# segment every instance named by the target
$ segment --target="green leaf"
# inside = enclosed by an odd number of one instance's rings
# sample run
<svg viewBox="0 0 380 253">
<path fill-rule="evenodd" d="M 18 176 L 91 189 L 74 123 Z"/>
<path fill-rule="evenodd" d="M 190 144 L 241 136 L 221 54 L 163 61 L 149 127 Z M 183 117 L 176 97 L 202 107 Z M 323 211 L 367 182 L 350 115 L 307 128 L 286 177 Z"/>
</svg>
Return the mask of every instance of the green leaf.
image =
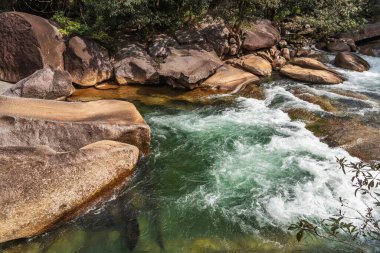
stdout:
<svg viewBox="0 0 380 253">
<path fill-rule="evenodd" d="M 297 234 L 296 237 L 298 242 L 300 242 L 302 239 L 304 235 L 304 230 L 300 230 Z"/>
</svg>

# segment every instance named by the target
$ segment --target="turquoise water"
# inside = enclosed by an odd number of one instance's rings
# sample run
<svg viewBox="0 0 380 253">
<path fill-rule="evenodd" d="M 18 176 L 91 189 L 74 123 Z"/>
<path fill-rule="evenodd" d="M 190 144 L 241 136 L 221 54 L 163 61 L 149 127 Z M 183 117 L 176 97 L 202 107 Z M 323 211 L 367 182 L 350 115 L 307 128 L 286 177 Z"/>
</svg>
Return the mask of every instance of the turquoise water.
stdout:
<svg viewBox="0 0 380 253">
<path fill-rule="evenodd" d="M 4 252 L 51 253 L 80 253 L 165 252 L 170 253 L 187 252 L 360 252 L 359 249 L 307 236 L 303 243 L 297 243 L 294 235 L 288 232 L 287 227 L 301 218 L 316 220 L 328 217 L 341 207 L 337 198 L 341 197 L 357 209 L 364 210 L 365 206 L 360 197 L 355 198 L 350 180 L 339 171 L 335 157 L 347 157 L 352 161 L 358 160 L 342 149 L 329 148 L 305 128 L 305 123 L 298 121 L 292 121 L 282 109 L 299 107 L 314 111 L 322 111 L 320 107 L 300 100 L 287 91 L 287 85 L 303 85 L 283 81 L 266 86 L 266 101 L 235 96 L 230 103 L 218 103 L 218 99 L 211 105 L 175 103 L 165 106 L 137 106 L 152 129 L 152 154 L 142 159 L 133 180 L 121 198 L 111 201 L 81 218 L 63 226 L 41 237 L 26 241 L 16 242 L 3 246 Z M 366 79 L 366 85 L 360 87 L 355 80 L 357 74 L 345 73 L 354 76 L 341 87 L 353 89 L 352 85 L 362 92 L 378 93 L 377 72 L 373 72 L 373 79 Z M 333 95 L 327 88 L 310 88 L 317 92 Z M 367 245 L 360 248 L 366 252 L 376 252 L 374 246 Z"/>
</svg>

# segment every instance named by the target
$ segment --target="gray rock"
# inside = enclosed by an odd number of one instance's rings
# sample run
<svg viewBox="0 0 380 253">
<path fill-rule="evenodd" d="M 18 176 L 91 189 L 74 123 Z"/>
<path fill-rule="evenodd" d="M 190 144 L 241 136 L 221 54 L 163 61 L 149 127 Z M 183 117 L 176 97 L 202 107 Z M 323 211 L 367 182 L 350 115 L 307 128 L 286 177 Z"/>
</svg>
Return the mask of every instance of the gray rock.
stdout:
<svg viewBox="0 0 380 253">
<path fill-rule="evenodd" d="M 229 30 L 225 24 L 223 19 L 219 18 L 214 19 L 210 17 L 207 17 L 200 25 L 200 31 L 203 36 L 206 40 L 213 48 L 219 57 L 229 53 L 229 43 L 228 39 L 230 34 Z M 236 39 L 235 41 L 234 45 L 235 43 L 236 45 Z"/>
<path fill-rule="evenodd" d="M 116 81 L 120 84 L 159 84 L 159 74 L 157 70 L 157 65 L 155 62 L 144 49 L 143 47 L 137 44 L 132 44 L 132 43 L 123 47 L 117 53 L 115 57 L 115 61 L 114 65 Z"/>
<path fill-rule="evenodd" d="M 175 39 L 165 34 L 162 34 L 155 37 L 152 44 L 149 48 L 148 51 L 151 56 L 155 58 L 162 58 L 164 59 L 170 54 L 169 47 L 176 47 L 179 45 Z"/>
<path fill-rule="evenodd" d="M 50 68 L 46 68 L 37 71 L 30 76 L 20 81 L 3 94 L 7 96 L 44 99 L 56 99 L 63 98 L 67 97 L 71 95 L 75 89 L 72 85 L 70 74 L 68 72 L 60 70 L 53 70 Z"/>
</svg>

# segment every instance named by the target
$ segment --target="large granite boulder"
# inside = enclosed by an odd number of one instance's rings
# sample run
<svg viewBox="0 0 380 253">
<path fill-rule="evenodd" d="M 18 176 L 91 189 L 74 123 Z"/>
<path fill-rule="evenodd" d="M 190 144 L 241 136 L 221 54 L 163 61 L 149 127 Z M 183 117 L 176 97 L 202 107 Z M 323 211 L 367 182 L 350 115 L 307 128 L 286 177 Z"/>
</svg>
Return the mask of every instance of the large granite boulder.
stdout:
<svg viewBox="0 0 380 253">
<path fill-rule="evenodd" d="M 272 66 L 270 62 L 262 57 L 255 55 L 248 55 L 239 59 L 232 61 L 234 65 L 238 66 L 251 73 L 255 75 L 262 76 L 270 76 L 272 72 Z"/>
<path fill-rule="evenodd" d="M 280 69 L 280 73 L 292 79 L 293 79 L 304 82 L 315 84 L 338 84 L 343 82 L 343 79 L 338 75 L 332 72 L 325 70 L 320 70 L 305 68 L 298 66 L 289 64 Z"/>
<path fill-rule="evenodd" d="M 93 41 L 75 36 L 68 41 L 67 48 L 64 54 L 65 65 L 65 69 L 70 73 L 72 77 L 72 81 L 77 84 L 83 86 L 91 86 L 109 79 L 112 77 L 113 71 L 109 55 L 108 50 Z"/>
<path fill-rule="evenodd" d="M 380 36 L 380 22 L 376 23 L 368 24 L 364 26 L 360 29 L 360 30 L 352 32 L 344 33 L 339 36 L 339 37 L 344 38 L 350 38 L 357 42 L 357 41 L 361 41 L 373 38 L 378 37 Z"/>
<path fill-rule="evenodd" d="M 223 65 L 223 63 L 214 52 L 208 52 L 204 50 L 193 48 L 195 49 L 184 48 L 180 49 L 170 48 L 171 54 L 166 58 L 165 62 L 160 64 L 160 75 L 166 80 L 167 84 L 175 88 L 179 88 L 192 89 L 198 87 L 201 82 L 210 76 L 215 73 L 216 69 Z"/>
<path fill-rule="evenodd" d="M 380 57 L 380 40 L 377 40 L 370 42 L 360 46 L 359 51 L 362 54 L 374 57 Z"/>
<path fill-rule="evenodd" d="M 327 49 L 332 52 L 349 52 L 351 51 L 351 47 L 346 43 L 343 41 L 335 41 L 327 44 Z"/>
<path fill-rule="evenodd" d="M 58 223 L 74 217 L 84 212 L 105 197 L 110 197 L 115 187 L 120 188 L 132 174 L 139 157 L 139 151 L 137 147 L 128 144 L 110 141 L 100 141 L 70 152 L 57 152 L 47 146 L 27 147 L 0 147 L 0 228 L 0 243 L 21 238 L 26 238 L 38 235 L 48 230 Z"/>
<path fill-rule="evenodd" d="M 267 20 L 261 20 L 255 25 L 251 28 L 243 32 L 243 36 L 244 40 L 243 41 L 242 48 L 246 50 L 256 50 L 260 49 L 269 48 L 277 44 L 281 40 L 281 36 L 279 31 Z"/>
<path fill-rule="evenodd" d="M 223 19 L 219 18 L 214 19 L 210 17 L 208 17 L 200 23 L 200 31 L 203 36 L 206 40 L 213 48 L 219 57 L 229 53 L 230 49 L 229 46 L 229 42 L 228 37 L 229 39 L 230 32 L 225 23 Z"/>
<path fill-rule="evenodd" d="M 37 99 L 8 97 L 0 96 L 0 146 L 26 146 L 47 145 L 57 151 L 66 151 L 75 150 L 94 142 L 101 140 L 112 140 L 130 144 L 136 146 L 144 153 L 148 153 L 150 148 L 150 129 L 142 117 L 133 104 L 123 101 L 109 100 L 97 101 L 85 103 L 74 103 Z"/>
<path fill-rule="evenodd" d="M 61 35 L 57 28 L 51 25 L 47 20 L 40 17 L 24 13 L 16 12 L 6 12 L 0 14 L 0 80 L 15 83 L 29 76 L 39 69 L 49 66 L 55 69 L 63 69 L 64 65 L 63 57 L 63 53 L 65 49 L 65 45 Z"/>
<path fill-rule="evenodd" d="M 335 65 L 342 68 L 355 71 L 362 72 L 369 70 L 370 66 L 368 62 L 361 57 L 353 53 L 347 52 L 340 52 L 342 53 L 338 53 L 335 59 L 334 64 Z"/>
<path fill-rule="evenodd" d="M 67 97 L 71 95 L 75 89 L 72 85 L 70 74 L 68 72 L 60 70 L 53 70 L 49 67 L 37 71 L 30 76 L 20 81 L 3 94 L 3 95 L 10 96 L 30 98 L 49 99 L 56 99 L 63 98 Z"/>
<path fill-rule="evenodd" d="M 144 49 L 143 47 L 137 44 L 128 44 L 118 51 L 115 57 L 114 70 L 115 68 L 115 76 L 118 83 L 123 85 L 126 84 L 159 84 L 159 74 L 157 70 L 157 65 L 155 62 Z"/>
<path fill-rule="evenodd" d="M 255 83 L 259 82 L 259 78 L 253 74 L 231 66 L 232 65 L 225 64 L 216 71 L 216 73 L 202 83 L 201 87 L 230 91 L 231 92 L 236 92 L 242 89 L 247 85 L 251 83 Z"/>
</svg>

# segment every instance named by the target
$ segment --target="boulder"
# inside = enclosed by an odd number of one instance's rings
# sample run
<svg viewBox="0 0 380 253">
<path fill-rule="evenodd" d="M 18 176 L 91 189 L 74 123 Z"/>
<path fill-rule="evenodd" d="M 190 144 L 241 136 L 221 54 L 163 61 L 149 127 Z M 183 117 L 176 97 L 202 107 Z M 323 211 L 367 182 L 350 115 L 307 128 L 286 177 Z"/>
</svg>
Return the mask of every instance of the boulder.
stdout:
<svg viewBox="0 0 380 253">
<path fill-rule="evenodd" d="M 229 30 L 224 22 L 224 20 L 220 18 L 213 19 L 210 17 L 206 18 L 208 19 L 203 20 L 203 21 L 200 25 L 200 31 L 203 36 L 206 40 L 213 48 L 219 57 L 229 53 L 230 49 L 229 47 L 229 43 L 228 39 L 230 34 Z"/>
<path fill-rule="evenodd" d="M 331 42 L 327 44 L 327 49 L 332 52 L 349 52 L 351 51 L 351 47 L 346 43 L 343 41 L 334 41 L 336 42 Z"/>
<path fill-rule="evenodd" d="M 56 99 L 63 98 L 67 97 L 71 95 L 75 89 L 72 85 L 70 73 L 60 70 L 53 70 L 49 67 L 37 71 L 30 76 L 20 81 L 2 95 L 10 96 L 30 98 L 47 99 Z"/>
<path fill-rule="evenodd" d="M 362 72 L 369 70 L 370 66 L 368 62 L 361 57 L 353 53 L 347 52 L 340 52 L 342 53 L 338 53 L 335 59 L 334 64 L 335 65 L 342 68 L 355 71 Z"/>
<path fill-rule="evenodd" d="M 380 40 L 375 40 L 377 41 L 373 41 L 360 46 L 359 51 L 362 54 L 375 57 L 380 57 Z"/>
<path fill-rule="evenodd" d="M 279 31 L 267 20 L 262 20 L 255 25 L 251 28 L 243 32 L 243 38 L 244 38 L 242 46 L 243 50 L 256 50 L 260 49 L 269 48 L 277 44 L 281 40 L 281 36 Z"/>
<path fill-rule="evenodd" d="M 143 47 L 137 44 L 130 44 L 125 46 L 120 50 L 118 52 L 115 57 L 114 70 L 115 68 L 115 76 L 118 83 L 123 85 L 126 84 L 159 84 L 159 74 L 157 70 L 157 66 L 155 62 L 144 49 Z"/>
<path fill-rule="evenodd" d="M 138 160 L 139 154 L 138 148 L 128 144 L 110 141 L 100 141 L 70 152 L 57 152 L 47 146 L 27 147 L 0 147 L 0 207 L 0 243 L 21 238 L 29 238 L 45 232 L 57 224 L 75 217 L 92 207 L 106 195 L 110 196 L 114 188 L 120 188 L 132 174 Z"/>
<path fill-rule="evenodd" d="M 344 33 L 339 36 L 339 37 L 344 38 L 350 38 L 354 40 L 356 42 L 365 40 L 373 38 L 378 37 L 380 36 L 380 22 L 376 23 L 370 24 L 368 24 L 362 27 L 359 31 Z"/>
<path fill-rule="evenodd" d="M 210 52 L 200 49 L 192 49 L 184 48 L 180 49 L 170 48 L 171 54 L 166 58 L 165 62 L 160 64 L 160 75 L 166 80 L 167 84 L 175 88 L 179 88 L 192 89 L 198 87 L 201 82 L 210 76 L 215 73 L 216 69 L 223 65 L 223 63 L 214 52 Z"/>
<path fill-rule="evenodd" d="M 164 59 L 170 54 L 169 47 L 174 47 L 178 46 L 178 45 L 177 41 L 173 38 L 165 34 L 161 34 L 156 36 L 153 40 L 152 44 L 149 48 L 148 51 L 150 55 L 154 58 L 162 58 Z"/>
<path fill-rule="evenodd" d="M 6 82 L 0 81 L 0 94 L 1 94 L 7 91 L 13 87 L 14 87 L 14 84 Z"/>
<path fill-rule="evenodd" d="M 298 66 L 289 64 L 280 69 L 280 73 L 292 79 L 293 79 L 304 82 L 315 84 L 338 84 L 343 82 L 343 79 L 339 76 L 329 71 L 324 70 L 320 70 L 305 68 Z"/>
<path fill-rule="evenodd" d="M 63 69 L 64 65 L 63 56 L 62 56 L 65 49 L 65 45 L 61 35 L 57 28 L 51 25 L 47 20 L 40 17 L 24 13 L 16 12 L 5 12 L 0 14 L 0 80 L 15 83 L 29 76 L 39 69 L 49 66 L 55 69 Z"/>
<path fill-rule="evenodd" d="M 219 68 L 214 75 L 213 75 L 202 83 L 201 87 L 223 90 L 234 92 L 237 92 L 242 89 L 248 84 L 253 83 L 258 83 L 260 78 L 250 73 L 237 68 L 235 68 L 227 64 L 225 64 Z"/>
<path fill-rule="evenodd" d="M 253 74 L 260 76 L 270 76 L 272 72 L 272 66 L 270 62 L 259 56 L 253 55 L 248 55 L 244 57 L 234 62 L 236 63 L 234 64 Z"/>
<path fill-rule="evenodd" d="M 281 55 L 288 61 L 289 61 L 291 60 L 290 51 L 288 48 L 283 48 L 281 51 Z"/>
<path fill-rule="evenodd" d="M 273 69 L 275 70 L 279 70 L 285 65 L 286 65 L 287 62 L 285 58 L 281 56 L 277 57 L 277 58 L 273 60 L 271 64 Z"/>
<path fill-rule="evenodd" d="M 64 54 L 65 65 L 65 69 L 70 73 L 72 77 L 72 81 L 77 84 L 83 86 L 93 86 L 98 83 L 102 82 L 111 78 L 113 73 L 113 69 L 112 67 L 108 50 L 93 41 L 76 36 L 70 39 L 68 43 L 67 48 Z"/>
<path fill-rule="evenodd" d="M 202 35 L 200 31 L 197 28 L 193 27 L 188 29 L 177 30 L 175 33 L 175 37 L 179 44 L 183 45 L 198 44 L 200 43 L 201 44 L 205 42 L 205 40 Z"/>
<path fill-rule="evenodd" d="M 332 71 L 329 67 L 324 64 L 316 59 L 307 57 L 303 57 L 299 58 L 295 58 L 293 59 L 292 64 L 305 68 L 320 70 L 323 70 Z"/>
<path fill-rule="evenodd" d="M 47 145 L 57 151 L 68 151 L 75 150 L 94 142 L 101 140 L 112 140 L 130 144 L 136 146 L 144 153 L 149 153 L 150 145 L 150 129 L 133 104 L 124 101 L 108 100 L 97 101 L 85 103 L 74 103 L 35 99 L 8 97 L 0 96 L 0 146 L 28 146 Z"/>
</svg>

